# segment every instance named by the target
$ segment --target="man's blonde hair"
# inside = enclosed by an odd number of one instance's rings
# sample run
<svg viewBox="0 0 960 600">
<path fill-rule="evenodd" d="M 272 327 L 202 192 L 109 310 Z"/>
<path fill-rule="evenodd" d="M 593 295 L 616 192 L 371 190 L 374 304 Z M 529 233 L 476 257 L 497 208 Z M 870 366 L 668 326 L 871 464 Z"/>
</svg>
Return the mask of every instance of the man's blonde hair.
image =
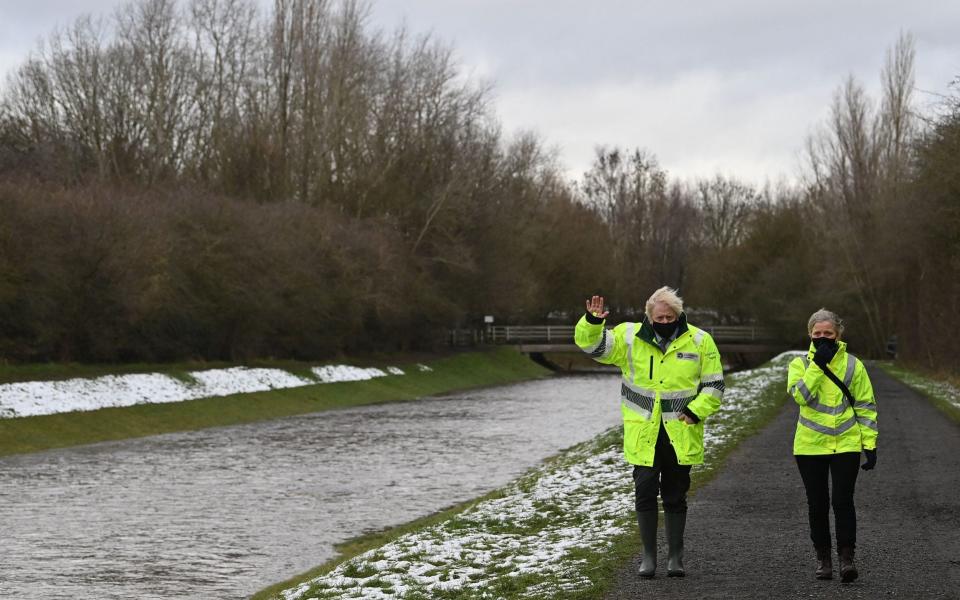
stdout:
<svg viewBox="0 0 960 600">
<path fill-rule="evenodd" d="M 683 299 L 677 295 L 677 291 L 667 286 L 663 286 L 655 291 L 646 302 L 645 308 L 645 312 L 648 318 L 652 320 L 652 311 L 656 302 L 662 302 L 668 305 L 675 313 L 678 318 L 683 311 Z"/>
</svg>

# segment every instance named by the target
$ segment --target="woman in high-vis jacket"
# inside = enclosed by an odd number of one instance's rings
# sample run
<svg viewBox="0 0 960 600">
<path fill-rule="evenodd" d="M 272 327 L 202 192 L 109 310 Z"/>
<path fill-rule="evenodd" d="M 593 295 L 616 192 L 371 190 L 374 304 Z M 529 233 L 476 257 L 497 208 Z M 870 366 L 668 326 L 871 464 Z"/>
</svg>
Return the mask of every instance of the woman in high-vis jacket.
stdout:
<svg viewBox="0 0 960 600">
<path fill-rule="evenodd" d="M 833 571 L 829 517 L 831 503 L 834 513 L 841 581 L 849 583 L 859 576 L 853 560 L 856 541 L 856 518 L 854 494 L 858 470 L 873 470 L 877 459 L 877 407 L 870 380 L 862 362 L 847 352 L 847 344 L 840 339 L 844 329 L 842 322 L 835 313 L 821 308 L 808 319 L 808 331 L 811 341 L 807 354 L 790 362 L 787 382 L 788 392 L 800 407 L 794 442 L 794 454 L 806 492 L 809 516 L 810 535 L 817 554 L 816 579 L 831 579 Z M 867 458 L 860 466 L 861 451 Z M 832 479 L 832 503 L 829 483 Z"/>
<path fill-rule="evenodd" d="M 575 343 L 598 362 L 618 366 L 622 372 L 621 408 L 624 424 L 624 452 L 626 460 L 633 465 L 637 515 L 643 549 L 640 577 L 654 577 L 657 557 L 658 493 L 662 497 L 668 549 L 667 576 L 683 577 L 683 537 L 687 512 L 686 495 L 690 485 L 690 465 L 703 463 L 704 421 L 718 409 L 725 389 L 721 361 L 716 345 L 709 334 L 687 323 L 682 301 L 672 289 L 664 287 L 654 292 L 645 307 L 646 318 L 640 323 L 621 323 L 612 329 L 604 329 L 604 320 L 608 314 L 602 296 L 594 296 L 586 302 L 586 313 L 576 325 Z"/>
</svg>

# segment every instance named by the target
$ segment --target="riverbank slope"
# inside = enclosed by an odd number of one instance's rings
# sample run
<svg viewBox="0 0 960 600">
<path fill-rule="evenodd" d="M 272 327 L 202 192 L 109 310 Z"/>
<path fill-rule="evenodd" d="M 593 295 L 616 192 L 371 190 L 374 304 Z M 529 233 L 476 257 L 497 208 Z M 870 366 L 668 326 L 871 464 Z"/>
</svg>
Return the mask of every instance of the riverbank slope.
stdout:
<svg viewBox="0 0 960 600">
<path fill-rule="evenodd" d="M 468 352 L 412 364 L 396 363 L 403 375 L 333 383 L 322 383 L 268 391 L 221 396 L 178 402 L 106 408 L 88 411 L 0 419 L 0 456 L 173 432 L 239 424 L 360 405 L 409 400 L 446 392 L 533 379 L 550 375 L 550 371 L 536 364 L 512 348 L 499 348 L 491 350 Z M 285 368 L 293 374 L 307 370 L 311 366 L 289 364 Z"/>
</svg>

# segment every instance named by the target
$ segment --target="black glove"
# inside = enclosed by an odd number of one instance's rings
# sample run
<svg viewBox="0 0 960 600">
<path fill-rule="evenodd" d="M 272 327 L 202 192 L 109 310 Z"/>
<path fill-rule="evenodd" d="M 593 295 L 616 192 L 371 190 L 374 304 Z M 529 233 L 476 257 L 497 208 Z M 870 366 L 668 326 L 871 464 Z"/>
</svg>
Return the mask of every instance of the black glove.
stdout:
<svg viewBox="0 0 960 600">
<path fill-rule="evenodd" d="M 875 467 L 877 459 L 877 453 L 876 449 L 864 449 L 863 451 L 866 456 L 866 460 L 861 467 L 861 469 L 866 471 L 871 470 Z"/>
<path fill-rule="evenodd" d="M 822 368 L 825 368 L 836 354 L 838 350 L 839 346 L 835 343 L 823 343 L 818 345 L 813 358 L 813 362 Z"/>
</svg>

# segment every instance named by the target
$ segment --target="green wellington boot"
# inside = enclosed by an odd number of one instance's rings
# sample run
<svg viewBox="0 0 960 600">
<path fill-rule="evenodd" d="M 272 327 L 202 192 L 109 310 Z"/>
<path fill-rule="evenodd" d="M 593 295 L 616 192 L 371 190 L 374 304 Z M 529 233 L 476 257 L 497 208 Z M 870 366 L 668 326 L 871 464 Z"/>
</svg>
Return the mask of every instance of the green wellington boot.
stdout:
<svg viewBox="0 0 960 600">
<path fill-rule="evenodd" d="M 668 544 L 668 554 L 667 571 L 668 577 L 681 577 L 685 576 L 685 572 L 683 564 L 683 544 L 686 516 L 686 512 L 681 513 L 664 513 L 666 536 Z"/>
<path fill-rule="evenodd" d="M 639 576 L 643 578 L 652 578 L 655 574 L 657 558 L 657 542 L 658 512 L 654 510 L 637 513 L 638 522 L 643 549 L 641 566 L 638 572 Z"/>
</svg>

